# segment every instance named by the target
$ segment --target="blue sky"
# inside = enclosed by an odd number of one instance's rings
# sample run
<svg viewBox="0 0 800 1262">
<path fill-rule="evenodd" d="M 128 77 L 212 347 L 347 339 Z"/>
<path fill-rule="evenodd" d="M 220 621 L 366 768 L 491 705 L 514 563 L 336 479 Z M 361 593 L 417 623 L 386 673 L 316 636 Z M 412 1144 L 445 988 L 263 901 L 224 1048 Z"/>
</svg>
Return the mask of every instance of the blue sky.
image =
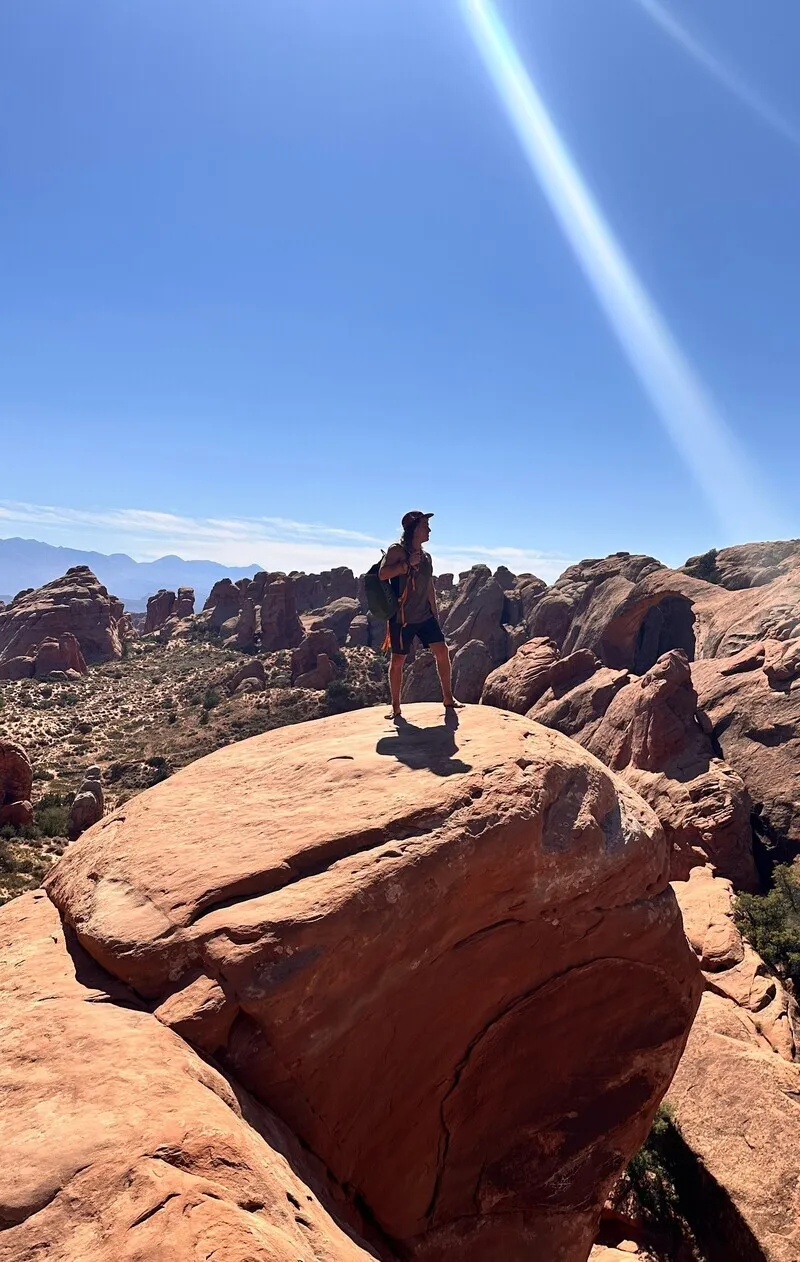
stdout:
<svg viewBox="0 0 800 1262">
<path fill-rule="evenodd" d="M 620 549 L 653 553 L 667 561 L 748 538 L 800 535 L 796 456 L 800 386 L 800 80 L 800 9 L 794 0 L 666 0 L 654 15 L 653 0 L 497 0 L 497 10 L 561 141 L 691 379 L 690 406 L 658 410 L 541 186 L 463 0 L 209 0 L 9 0 L 0 13 L 0 531 L 149 558 L 167 553 L 289 568 L 368 560 L 408 506 L 436 511 L 432 549 L 441 569 L 500 559 L 551 578 L 569 561 Z"/>
</svg>

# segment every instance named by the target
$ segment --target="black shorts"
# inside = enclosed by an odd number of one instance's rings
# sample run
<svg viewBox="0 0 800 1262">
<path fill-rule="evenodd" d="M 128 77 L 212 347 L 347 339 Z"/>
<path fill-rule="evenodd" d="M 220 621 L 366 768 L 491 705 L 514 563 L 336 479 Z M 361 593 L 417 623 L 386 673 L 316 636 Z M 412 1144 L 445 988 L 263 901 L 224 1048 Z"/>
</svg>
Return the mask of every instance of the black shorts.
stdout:
<svg viewBox="0 0 800 1262">
<path fill-rule="evenodd" d="M 390 640 L 392 654 L 407 656 L 415 636 L 426 649 L 433 644 L 444 643 L 445 639 L 438 621 L 432 614 L 428 619 L 420 623 L 407 624 L 402 626 L 396 617 L 389 621 Z"/>
</svg>

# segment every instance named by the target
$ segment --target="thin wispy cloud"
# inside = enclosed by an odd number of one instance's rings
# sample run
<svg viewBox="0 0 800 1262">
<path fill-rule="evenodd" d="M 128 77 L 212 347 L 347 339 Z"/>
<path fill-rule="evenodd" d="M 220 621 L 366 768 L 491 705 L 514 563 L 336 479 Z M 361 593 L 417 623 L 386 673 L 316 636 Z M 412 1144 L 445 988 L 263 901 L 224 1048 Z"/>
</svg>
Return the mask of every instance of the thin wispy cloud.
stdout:
<svg viewBox="0 0 800 1262">
<path fill-rule="evenodd" d="M 776 109 L 734 68 L 713 53 L 657 0 L 632 0 L 644 13 L 687 54 L 743 105 L 750 109 L 760 120 L 796 147 L 800 149 L 800 131 Z"/>
<path fill-rule="evenodd" d="M 347 528 L 276 517 L 245 518 L 192 517 L 157 511 L 127 508 L 95 510 L 0 500 L 0 537 L 24 532 L 51 544 L 104 553 L 123 552 L 139 561 L 151 561 L 173 553 L 186 560 L 210 560 L 234 567 L 259 566 L 271 570 L 316 572 L 343 564 L 362 574 L 391 540 Z M 459 573 L 480 562 L 494 569 L 503 564 L 515 572 L 533 572 L 548 581 L 555 579 L 571 561 L 559 554 L 515 547 L 439 544 L 432 540 L 431 550 L 438 571 Z"/>
<path fill-rule="evenodd" d="M 769 537 L 775 527 L 768 497 L 759 485 L 759 476 L 733 436 L 677 342 L 609 226 L 549 114 L 491 0 L 462 0 L 462 9 L 471 34 L 509 116 L 530 165 L 631 366 L 638 377 L 666 432 L 727 534 L 736 537 Z"/>
</svg>

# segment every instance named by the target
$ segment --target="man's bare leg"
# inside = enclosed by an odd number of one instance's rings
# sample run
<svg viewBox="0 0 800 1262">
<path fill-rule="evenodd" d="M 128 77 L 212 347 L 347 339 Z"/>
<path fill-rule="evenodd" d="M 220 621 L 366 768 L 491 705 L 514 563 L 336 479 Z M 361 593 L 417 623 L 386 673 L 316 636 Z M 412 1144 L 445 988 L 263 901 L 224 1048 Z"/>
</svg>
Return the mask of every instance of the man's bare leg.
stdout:
<svg viewBox="0 0 800 1262">
<path fill-rule="evenodd" d="M 452 707 L 456 705 L 452 690 L 451 667 L 450 655 L 446 642 L 431 644 L 431 650 L 434 656 L 442 690 L 443 702 L 446 708 Z"/>
<path fill-rule="evenodd" d="M 401 706 L 400 697 L 403 671 L 406 655 L 392 653 L 389 668 L 389 681 L 392 706 L 392 713 L 391 718 L 396 719 L 401 717 Z"/>
</svg>

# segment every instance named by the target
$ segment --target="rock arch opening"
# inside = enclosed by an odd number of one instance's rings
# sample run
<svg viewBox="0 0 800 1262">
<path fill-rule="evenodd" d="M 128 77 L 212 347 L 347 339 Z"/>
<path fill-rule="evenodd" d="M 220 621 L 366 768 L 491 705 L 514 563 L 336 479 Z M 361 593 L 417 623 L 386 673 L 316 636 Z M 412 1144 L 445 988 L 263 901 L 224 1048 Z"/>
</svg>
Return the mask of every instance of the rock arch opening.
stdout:
<svg viewBox="0 0 800 1262">
<path fill-rule="evenodd" d="M 677 649 L 684 651 L 691 662 L 695 657 L 695 618 L 691 601 L 682 595 L 668 594 L 629 609 L 609 623 L 604 632 L 599 654 L 606 665 L 618 669 L 627 669 L 641 676 L 653 666 L 664 653 Z"/>
</svg>

